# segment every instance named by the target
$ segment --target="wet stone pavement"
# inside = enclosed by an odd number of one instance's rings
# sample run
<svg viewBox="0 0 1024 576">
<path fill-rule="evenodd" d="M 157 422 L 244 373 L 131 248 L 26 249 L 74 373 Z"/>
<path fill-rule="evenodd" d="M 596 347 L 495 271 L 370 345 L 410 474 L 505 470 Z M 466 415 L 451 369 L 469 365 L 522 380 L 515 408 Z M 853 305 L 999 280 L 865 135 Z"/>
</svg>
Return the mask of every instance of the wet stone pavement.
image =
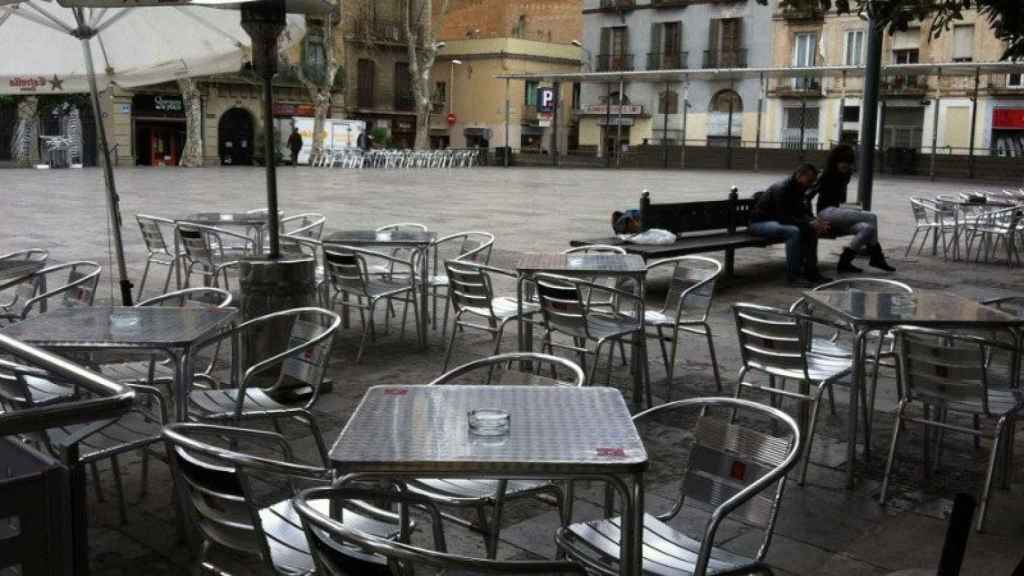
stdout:
<svg viewBox="0 0 1024 576">
<path fill-rule="evenodd" d="M 782 175 L 704 171 L 686 172 L 493 169 L 374 172 L 282 168 L 281 206 L 285 213 L 320 212 L 328 216 L 327 229 L 370 228 L 394 222 L 422 222 L 441 234 L 485 229 L 498 237 L 491 264 L 511 268 L 522 253 L 561 251 L 572 238 L 606 235 L 610 211 L 636 206 L 641 190 L 649 189 L 655 202 L 724 198 L 734 183 L 745 197 Z M 881 370 L 870 455 L 858 459 L 856 489 L 845 489 L 847 388 L 835 386 L 836 414 L 824 403 L 805 487 L 789 479 L 766 560 L 777 574 L 875 575 L 910 568 L 933 568 L 938 561 L 952 499 L 957 492 L 979 493 L 990 446 L 986 441 L 976 450 L 969 436 L 946 434 L 941 464 L 927 475 L 923 465 L 921 427 L 908 425 L 885 508 L 877 502 L 897 401 L 892 370 Z M 0 216 L 5 251 L 45 246 L 55 262 L 92 258 L 104 266 L 99 300 L 113 299 L 100 173 L 95 171 L 3 171 L 9 203 Z M 194 569 L 188 547 L 177 537 L 170 472 L 160 459 L 152 462 L 147 494 L 140 496 L 140 457 L 132 454 L 119 460 L 129 504 L 127 523 L 120 522 L 109 464 L 100 465 L 101 502 L 90 476 L 90 541 L 93 573 L 101 576 L 187 574 Z M 928 250 L 903 256 L 914 227 L 907 198 L 998 187 L 882 177 L 876 182 L 875 211 L 880 215 L 882 243 L 898 272 L 887 276 L 920 288 L 944 289 L 978 299 L 1022 293 L 1022 272 L 999 264 L 950 262 Z M 130 276 L 137 281 L 146 255 L 133 215 L 143 213 L 174 218 L 202 210 L 244 210 L 264 206 L 262 171 L 244 168 L 192 170 L 118 169 Z M 353 363 L 360 335 L 357 322 L 336 336 L 328 376 L 335 385 L 315 406 L 319 424 L 330 445 L 368 387 L 379 384 L 423 384 L 440 375 L 446 346 L 439 330 L 430 332 L 427 350 L 415 348 L 411 329 L 403 340 L 395 326 L 369 347 L 361 364 Z M 738 251 L 735 278 L 719 284 L 710 319 L 725 393 L 732 396 L 740 363 L 731 305 L 742 301 L 786 307 L 799 297 L 801 289 L 785 286 L 782 247 Z M 1024 554 L 1024 447 L 1018 442 L 1009 490 L 994 488 L 985 534 L 971 534 L 963 574 L 1009 575 Z M 557 510 L 548 503 L 522 499 L 507 506 L 498 556 L 505 558 L 553 557 Z M 717 394 L 706 346 L 700 336 L 683 337 L 673 383 L 668 383 L 655 344 L 649 352 L 655 403 L 665 400 L 669 388 L 674 399 Z M 659 463 L 648 476 L 648 511 L 665 510 L 678 493 L 679 468 Z M 719 534 L 718 543 L 733 551 L 755 554 L 763 534 L 755 525 L 729 520 Z M 666 424 L 645 435 L 651 454 L 685 454 L 683 426 Z M 601 486 L 582 484 L 576 490 L 575 521 L 600 518 L 604 500 Z M 492 344 L 486 334 L 467 331 L 458 337 L 452 365 L 489 354 Z M 446 530 L 450 550 L 482 556 L 484 543 L 478 535 L 448 522 Z M 303 458 L 315 458 L 315 445 L 303 426 L 285 425 L 285 433 Z M 694 535 L 699 534 L 707 515 L 687 509 L 672 524 Z M 267 573 L 259 563 L 214 555 L 233 574 Z M 820 248 L 823 271 L 828 275 L 843 243 L 824 240 Z M 618 361 L 607 378 L 628 393 L 631 376 Z M 659 305 L 667 288 L 663 278 L 649 283 L 648 305 Z M 155 295 L 164 271 L 158 268 L 145 293 Z M 514 349 L 514 329 L 503 341 L 502 350 Z M 498 292 L 514 293 L 512 284 L 498 283 Z M 603 362 L 597 380 L 607 374 Z"/>
</svg>

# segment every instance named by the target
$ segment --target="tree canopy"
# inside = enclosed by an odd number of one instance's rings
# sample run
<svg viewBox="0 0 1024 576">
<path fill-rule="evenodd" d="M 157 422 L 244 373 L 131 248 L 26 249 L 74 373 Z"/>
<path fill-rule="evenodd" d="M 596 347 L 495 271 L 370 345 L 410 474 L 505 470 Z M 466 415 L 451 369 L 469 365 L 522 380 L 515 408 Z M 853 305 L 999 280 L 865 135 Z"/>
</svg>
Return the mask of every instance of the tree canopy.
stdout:
<svg viewBox="0 0 1024 576">
<path fill-rule="evenodd" d="M 1005 59 L 1024 59 L 1024 10 L 1020 0 L 781 0 L 783 6 L 798 10 L 819 9 L 828 10 L 834 8 L 840 14 L 868 12 L 886 29 L 890 32 L 906 29 L 909 22 L 916 20 L 931 22 L 930 36 L 937 37 L 963 18 L 964 12 L 973 9 L 986 19 L 994 32 L 995 36 L 1006 43 Z M 769 0 L 758 0 L 763 5 Z"/>
</svg>

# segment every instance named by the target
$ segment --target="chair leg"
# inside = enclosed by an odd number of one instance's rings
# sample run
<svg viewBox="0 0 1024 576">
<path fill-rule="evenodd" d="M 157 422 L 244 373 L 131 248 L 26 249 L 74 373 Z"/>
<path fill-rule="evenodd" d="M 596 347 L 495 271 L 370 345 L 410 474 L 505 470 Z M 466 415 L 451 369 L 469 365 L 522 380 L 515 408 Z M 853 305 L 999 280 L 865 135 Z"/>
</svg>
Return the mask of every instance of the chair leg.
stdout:
<svg viewBox="0 0 1024 576">
<path fill-rule="evenodd" d="M 168 272 L 164 282 L 163 293 L 165 294 L 168 292 L 171 280 L 174 276 L 174 273 L 178 262 L 177 258 L 171 261 L 168 267 Z M 141 293 L 141 286 L 140 288 L 140 295 Z"/>
<path fill-rule="evenodd" d="M 506 480 L 499 481 L 499 486 L 495 496 L 495 500 L 489 528 L 486 535 L 487 541 L 487 548 L 488 558 L 492 559 L 496 559 L 499 541 L 503 511 L 504 495 L 506 488 Z"/>
<path fill-rule="evenodd" d="M 888 455 L 879 497 L 879 503 L 884 506 L 887 496 L 887 492 L 891 470 L 894 463 L 900 432 L 902 428 L 902 417 L 906 404 L 905 400 L 901 400 L 896 415 L 892 438 Z"/>
<path fill-rule="evenodd" d="M 365 318 L 362 318 L 363 331 L 355 362 L 356 364 L 360 363 L 369 336 L 373 328 L 372 307 L 371 308 L 371 317 L 369 322 L 366 322 Z M 362 309 L 360 309 L 361 317 L 363 316 Z"/>
<path fill-rule="evenodd" d="M 910 252 L 913 246 L 917 236 L 920 229 L 916 227 L 914 233 L 912 236 L 905 252 L 905 258 L 909 256 L 909 252 Z"/>
<path fill-rule="evenodd" d="M 665 337 L 662 330 L 662 326 L 658 325 L 656 328 L 659 345 L 663 360 L 663 364 L 667 375 L 667 382 L 671 382 L 671 371 L 669 358 L 665 343 Z M 670 397 L 666 397 L 670 400 Z"/>
<path fill-rule="evenodd" d="M 827 384 L 818 385 L 815 395 L 814 403 L 812 409 L 806 432 L 807 439 L 799 485 L 803 486 L 805 483 L 807 472 L 810 460 L 814 434 L 816 426 L 818 413 L 821 401 L 822 394 Z"/>
<path fill-rule="evenodd" d="M 717 392 L 721 393 L 723 389 L 722 386 L 715 348 L 713 341 L 713 337 L 711 329 L 709 325 L 705 322 L 703 328 L 708 345 L 710 359 L 716 384 Z"/>
<path fill-rule="evenodd" d="M 308 410 L 304 410 L 300 419 L 310 430 L 318 449 L 323 465 L 328 466 L 330 462 L 328 451 L 319 427 L 314 415 Z"/>
<path fill-rule="evenodd" d="M 142 449 L 141 475 L 140 482 L 140 489 L 139 494 L 140 500 L 147 495 L 148 491 L 149 472 L 150 454 L 149 446 Z"/>
<path fill-rule="evenodd" d="M 139 284 L 138 291 L 136 297 L 137 300 L 142 300 L 142 296 L 144 288 L 150 267 L 151 261 L 148 257 L 145 263 L 143 272 Z"/>
<path fill-rule="evenodd" d="M 666 397 L 667 401 L 671 401 L 671 392 L 674 374 L 674 369 L 677 353 L 679 334 L 678 330 L 676 329 L 673 335 L 670 347 L 670 352 L 667 359 L 666 366 Z"/>
<path fill-rule="evenodd" d="M 976 529 L 977 532 L 982 532 L 987 511 L 991 490 L 996 461 L 999 454 L 1002 443 L 1009 441 L 1005 436 L 1007 418 L 1004 416 L 999 419 L 995 427 L 993 446 L 989 461 L 987 468 L 986 477 L 982 494 L 980 498 Z"/>
<path fill-rule="evenodd" d="M 94 480 L 96 496 L 98 502 L 105 502 L 106 500 L 102 485 L 97 463 L 94 461 L 89 463 L 90 470 Z"/>
<path fill-rule="evenodd" d="M 453 329 L 452 333 L 451 333 L 446 352 L 444 364 L 442 372 L 447 372 L 451 357 L 454 347 L 455 339 L 458 332 L 455 328 L 458 324 L 459 319 L 459 315 L 456 315 L 454 322 Z"/>
<path fill-rule="evenodd" d="M 111 467 L 118 499 L 118 506 L 120 519 L 122 524 L 127 524 L 127 507 L 119 463 L 116 455 L 110 456 Z"/>
<path fill-rule="evenodd" d="M 595 347 L 593 363 L 591 367 L 589 376 L 588 381 L 592 383 L 595 382 L 595 378 L 600 356 L 601 349 L 604 343 L 603 341 L 598 341 L 596 347 Z M 585 358 L 585 352 L 584 355 Z"/>
</svg>

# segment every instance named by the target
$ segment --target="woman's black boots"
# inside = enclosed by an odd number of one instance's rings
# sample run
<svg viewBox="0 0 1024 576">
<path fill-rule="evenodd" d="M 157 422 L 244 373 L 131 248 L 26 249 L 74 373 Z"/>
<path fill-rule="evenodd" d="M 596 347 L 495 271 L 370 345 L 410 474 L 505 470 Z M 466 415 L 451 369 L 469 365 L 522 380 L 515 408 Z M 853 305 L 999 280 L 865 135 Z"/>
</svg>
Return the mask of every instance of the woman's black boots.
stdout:
<svg viewBox="0 0 1024 576">
<path fill-rule="evenodd" d="M 895 272 L 896 270 L 887 263 L 885 256 L 880 244 L 876 244 L 868 248 L 869 258 L 869 265 L 875 268 L 888 272 Z"/>
</svg>

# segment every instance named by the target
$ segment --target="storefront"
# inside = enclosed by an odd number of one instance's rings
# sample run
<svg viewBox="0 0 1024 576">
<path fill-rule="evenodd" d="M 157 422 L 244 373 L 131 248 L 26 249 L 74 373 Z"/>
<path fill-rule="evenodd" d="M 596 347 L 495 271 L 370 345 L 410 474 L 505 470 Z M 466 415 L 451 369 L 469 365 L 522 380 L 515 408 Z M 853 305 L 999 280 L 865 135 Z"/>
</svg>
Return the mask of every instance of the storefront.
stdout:
<svg viewBox="0 0 1024 576">
<path fill-rule="evenodd" d="M 465 128 L 463 132 L 466 140 L 466 148 L 490 148 L 491 133 L 491 129 L 487 128 Z"/>
<path fill-rule="evenodd" d="M 393 118 L 391 124 L 391 143 L 393 147 L 400 148 L 413 148 L 415 144 L 416 134 L 416 121 L 415 117 L 403 118 Z"/>
<path fill-rule="evenodd" d="M 991 147 L 994 155 L 1015 158 L 1024 157 L 1024 105 L 1015 107 L 997 107 L 993 110 Z"/>
<path fill-rule="evenodd" d="M 135 94 L 132 99 L 131 107 L 134 142 L 134 153 L 137 165 L 148 166 L 177 166 L 186 140 L 186 121 L 182 96 L 178 95 L 150 94 Z"/>
</svg>

